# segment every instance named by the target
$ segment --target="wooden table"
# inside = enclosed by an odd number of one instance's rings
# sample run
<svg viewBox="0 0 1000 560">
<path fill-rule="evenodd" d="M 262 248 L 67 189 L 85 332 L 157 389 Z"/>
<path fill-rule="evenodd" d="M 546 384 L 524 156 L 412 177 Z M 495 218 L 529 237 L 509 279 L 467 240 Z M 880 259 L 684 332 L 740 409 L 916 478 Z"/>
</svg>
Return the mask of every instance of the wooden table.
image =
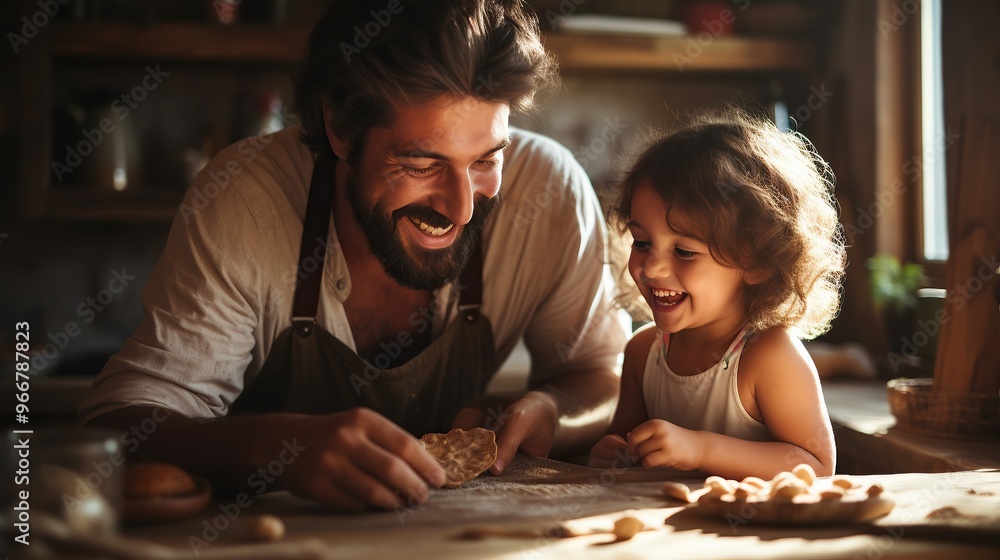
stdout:
<svg viewBox="0 0 1000 560">
<path fill-rule="evenodd" d="M 877 474 L 914 471 L 925 472 L 945 472 L 984 469 L 1000 469 L 1000 440 L 971 441 L 954 437 L 932 437 L 915 433 L 896 426 L 896 421 L 889 408 L 884 381 L 824 380 L 823 392 L 835 432 L 838 453 L 837 470 L 854 474 Z"/>
<path fill-rule="evenodd" d="M 660 491 L 663 480 L 678 479 L 678 473 L 638 469 L 598 470 L 560 462 L 518 456 L 501 478 L 486 474 L 457 490 L 435 490 L 424 507 L 353 515 L 336 514 L 284 492 L 248 496 L 253 502 L 245 509 L 232 500 L 217 502 L 193 518 L 167 524 L 126 528 L 125 536 L 168 545 L 192 557 L 193 544 L 216 552 L 246 543 L 246 522 L 256 514 L 271 513 L 281 517 L 289 532 L 274 551 L 274 558 L 289 558 L 293 548 L 304 543 L 313 545 L 314 553 L 300 557 L 443 559 L 496 558 L 752 558 L 997 558 L 1000 551 L 1000 470 L 929 474 L 908 474 L 856 477 L 862 483 L 880 482 L 898 502 L 891 514 L 871 524 L 833 527 L 760 526 L 738 520 L 711 519 L 665 498 Z M 591 525 L 608 527 L 629 510 L 652 528 L 620 543 L 607 533 L 560 539 L 553 527 Z M 524 537 L 492 537 L 476 540 L 459 538 L 465 528 L 487 525 L 526 533 Z M 702 480 L 685 481 L 698 486 Z"/>
</svg>

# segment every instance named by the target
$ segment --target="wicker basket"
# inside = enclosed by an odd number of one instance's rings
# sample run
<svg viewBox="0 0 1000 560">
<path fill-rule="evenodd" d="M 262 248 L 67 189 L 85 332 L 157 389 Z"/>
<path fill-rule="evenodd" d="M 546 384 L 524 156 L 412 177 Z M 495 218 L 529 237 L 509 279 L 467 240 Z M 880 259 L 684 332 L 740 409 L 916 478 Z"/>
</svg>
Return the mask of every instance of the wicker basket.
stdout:
<svg viewBox="0 0 1000 560">
<path fill-rule="evenodd" d="M 1000 439 L 1000 395 L 934 391 L 932 378 L 897 378 L 886 383 L 890 408 L 900 428 L 930 436 L 986 441 Z"/>
</svg>

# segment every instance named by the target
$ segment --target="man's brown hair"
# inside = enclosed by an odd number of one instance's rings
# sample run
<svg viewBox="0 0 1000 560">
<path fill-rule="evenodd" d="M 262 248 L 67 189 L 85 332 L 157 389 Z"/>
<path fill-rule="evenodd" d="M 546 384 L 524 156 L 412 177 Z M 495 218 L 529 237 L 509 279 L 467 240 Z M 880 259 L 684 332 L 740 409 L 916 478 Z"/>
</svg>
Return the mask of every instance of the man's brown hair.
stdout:
<svg viewBox="0 0 1000 560">
<path fill-rule="evenodd" d="M 308 51 L 298 75 L 295 92 L 295 108 L 301 121 L 303 141 L 316 153 L 330 152 L 324 125 L 323 105 L 332 110 L 331 129 L 356 152 L 370 127 L 391 125 L 393 104 L 420 104 L 445 94 L 508 104 L 515 113 L 530 109 L 536 92 L 558 82 L 555 62 L 541 45 L 537 18 L 520 0 L 447 0 L 428 2 L 393 0 L 374 2 L 337 0 L 317 24 L 308 39 Z"/>
</svg>

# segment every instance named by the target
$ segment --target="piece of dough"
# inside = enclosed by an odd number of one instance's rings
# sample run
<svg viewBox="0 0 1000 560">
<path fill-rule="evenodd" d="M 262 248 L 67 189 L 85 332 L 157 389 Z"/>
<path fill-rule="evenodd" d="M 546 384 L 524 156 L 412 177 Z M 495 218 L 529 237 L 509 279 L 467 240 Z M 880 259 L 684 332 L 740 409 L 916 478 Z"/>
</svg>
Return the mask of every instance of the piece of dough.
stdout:
<svg viewBox="0 0 1000 560">
<path fill-rule="evenodd" d="M 748 477 L 728 491 L 729 482 L 717 477 L 706 478 L 705 488 L 693 492 L 680 483 L 666 483 L 662 489 L 665 494 L 685 502 L 697 504 L 697 510 L 713 517 L 722 517 L 728 520 L 739 519 L 749 523 L 811 525 L 869 521 L 886 515 L 894 508 L 895 502 L 878 483 L 863 487 L 846 476 L 818 479 L 810 467 L 803 464 L 795 467 L 792 471 L 779 473 L 770 481 L 765 482 L 755 477 Z"/>
<path fill-rule="evenodd" d="M 496 459 L 498 450 L 494 432 L 483 428 L 474 428 L 470 430 L 453 429 L 446 434 L 434 433 L 427 434 L 420 438 L 424 446 L 439 462 L 445 470 L 447 478 L 444 488 L 456 488 L 479 475 L 491 466 Z"/>
<path fill-rule="evenodd" d="M 126 498 L 152 498 L 185 495 L 196 491 L 196 485 L 194 479 L 183 468 L 167 463 L 138 463 L 126 465 L 124 476 L 124 494 Z"/>
</svg>

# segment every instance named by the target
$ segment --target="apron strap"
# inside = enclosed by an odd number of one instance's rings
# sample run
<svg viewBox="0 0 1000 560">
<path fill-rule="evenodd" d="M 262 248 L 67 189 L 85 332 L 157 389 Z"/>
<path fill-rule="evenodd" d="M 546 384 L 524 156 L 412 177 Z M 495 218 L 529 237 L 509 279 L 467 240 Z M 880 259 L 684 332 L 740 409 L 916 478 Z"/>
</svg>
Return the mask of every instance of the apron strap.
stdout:
<svg viewBox="0 0 1000 560">
<path fill-rule="evenodd" d="M 308 200 L 304 221 L 297 271 L 297 282 L 293 304 L 292 323 L 297 333 L 302 336 L 307 336 L 313 331 L 322 283 L 330 221 L 334 198 L 334 176 L 335 160 L 327 155 L 320 155 L 316 160 L 309 189 Z"/>
<path fill-rule="evenodd" d="M 472 323 L 479 319 L 479 309 L 482 303 L 482 289 L 483 267 L 482 244 L 481 238 L 477 243 L 469 260 L 460 276 L 458 284 L 463 290 L 459 297 L 459 313 L 463 320 Z"/>
</svg>

